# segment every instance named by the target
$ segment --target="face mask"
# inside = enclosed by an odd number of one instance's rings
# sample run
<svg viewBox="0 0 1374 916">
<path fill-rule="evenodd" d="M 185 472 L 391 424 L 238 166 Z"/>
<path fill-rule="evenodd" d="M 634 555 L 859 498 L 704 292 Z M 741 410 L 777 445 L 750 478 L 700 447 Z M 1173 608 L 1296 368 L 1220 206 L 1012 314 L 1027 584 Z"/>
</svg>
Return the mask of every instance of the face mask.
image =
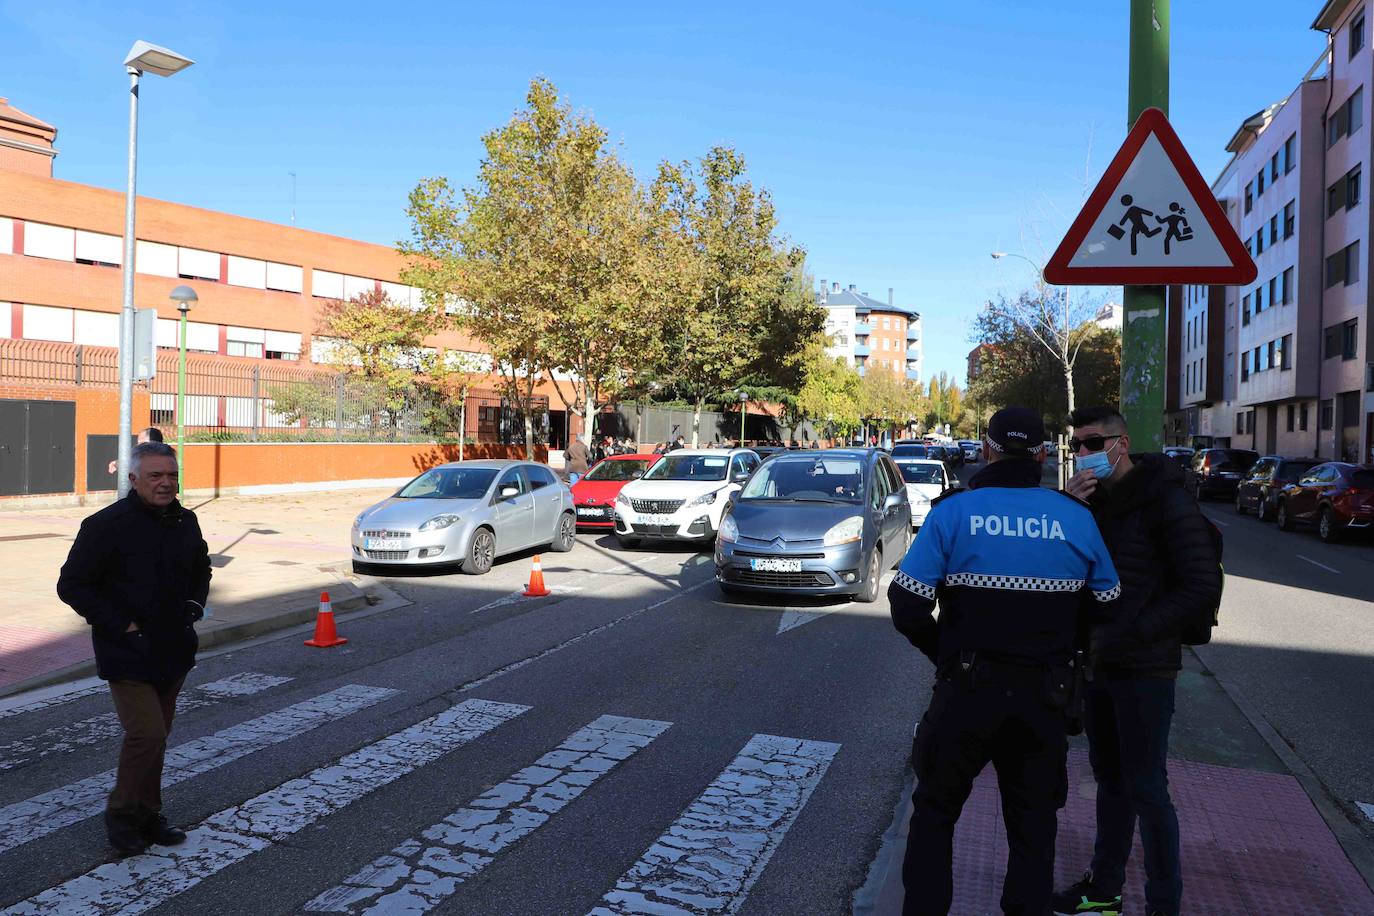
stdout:
<svg viewBox="0 0 1374 916">
<path fill-rule="evenodd" d="M 1111 477 L 1115 470 L 1116 462 L 1108 459 L 1107 450 L 1075 458 L 1076 469 L 1080 471 L 1086 470 L 1091 471 L 1098 480 L 1105 480 Z"/>
</svg>

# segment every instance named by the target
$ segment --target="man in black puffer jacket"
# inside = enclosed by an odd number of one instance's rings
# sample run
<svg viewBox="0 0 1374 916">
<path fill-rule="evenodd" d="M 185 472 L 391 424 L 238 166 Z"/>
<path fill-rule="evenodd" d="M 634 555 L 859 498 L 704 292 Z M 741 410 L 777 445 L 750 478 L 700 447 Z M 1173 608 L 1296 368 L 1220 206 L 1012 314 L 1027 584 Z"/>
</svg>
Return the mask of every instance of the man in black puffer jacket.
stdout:
<svg viewBox="0 0 1374 916">
<path fill-rule="evenodd" d="M 1111 407 L 1077 409 L 1070 417 L 1077 471 L 1067 484 L 1068 493 L 1088 501 L 1121 580 L 1122 592 L 1113 622 L 1092 629 L 1089 650 L 1094 675 L 1085 700 L 1085 724 L 1097 790 L 1097 835 L 1091 868 L 1082 880 L 1054 896 L 1055 910 L 1061 913 L 1119 913 L 1126 866 L 1138 820 L 1145 863 L 1147 914 L 1173 916 L 1180 913 L 1182 890 L 1178 820 L 1168 792 L 1166 764 L 1177 673 L 1181 668 L 1181 631 L 1217 605 L 1221 592 L 1221 573 L 1206 519 L 1184 488 L 1182 470 L 1161 454 L 1130 455 L 1130 439 L 1124 418 Z"/>
<path fill-rule="evenodd" d="M 176 699 L 187 673 L 194 667 L 198 641 L 193 624 L 203 616 L 211 575 L 208 551 L 195 515 L 176 502 L 178 467 L 174 450 L 161 442 L 147 442 L 134 447 L 129 475 L 132 485 L 127 497 L 84 519 L 57 583 L 57 595 L 90 623 L 98 676 L 108 681 L 118 717 L 125 731 L 114 788 L 107 802 L 105 820 L 111 844 L 124 855 L 142 852 L 149 844 L 176 845 L 187 836 L 162 816 L 160 787 L 167 737 L 174 716 Z"/>
</svg>

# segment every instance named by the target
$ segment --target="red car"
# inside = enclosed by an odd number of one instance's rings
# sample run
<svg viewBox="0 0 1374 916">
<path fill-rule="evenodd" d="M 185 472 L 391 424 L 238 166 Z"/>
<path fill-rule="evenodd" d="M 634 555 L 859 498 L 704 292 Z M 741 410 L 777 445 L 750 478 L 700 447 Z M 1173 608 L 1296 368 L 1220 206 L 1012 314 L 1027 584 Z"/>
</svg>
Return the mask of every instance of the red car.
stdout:
<svg viewBox="0 0 1374 916">
<path fill-rule="evenodd" d="M 1280 494 L 1277 518 L 1279 528 L 1289 532 L 1299 522 L 1314 524 L 1322 541 L 1334 541 L 1349 530 L 1369 529 L 1374 523 L 1374 466 L 1360 466 L 1343 462 L 1328 462 L 1311 468 L 1295 483 L 1287 485 Z"/>
<path fill-rule="evenodd" d="M 643 476 L 644 472 L 657 461 L 660 456 L 651 454 L 628 454 L 609 456 L 592 466 L 587 473 L 573 485 L 572 490 L 578 528 L 614 530 L 614 501 L 624 485 Z"/>
</svg>

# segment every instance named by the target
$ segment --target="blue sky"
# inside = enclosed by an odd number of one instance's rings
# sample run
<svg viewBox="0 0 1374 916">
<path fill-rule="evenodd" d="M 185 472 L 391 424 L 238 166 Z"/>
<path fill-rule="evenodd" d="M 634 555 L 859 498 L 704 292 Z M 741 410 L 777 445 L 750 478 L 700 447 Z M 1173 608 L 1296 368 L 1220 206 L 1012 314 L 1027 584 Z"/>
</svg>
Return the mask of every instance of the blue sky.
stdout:
<svg viewBox="0 0 1374 916">
<path fill-rule="evenodd" d="M 0 1 L 0 96 L 59 127 L 57 176 L 116 189 L 123 184 L 128 102 L 121 61 L 132 41 L 140 37 L 196 58 L 197 65 L 172 79 L 146 78 L 141 119 L 141 194 L 286 223 L 292 207 L 290 171 L 297 173 L 297 224 L 388 245 L 406 236 L 405 196 L 420 177 L 441 174 L 468 185 L 480 160 L 480 135 L 510 118 L 534 75 L 543 75 L 606 128 L 641 178 L 651 177 L 658 160 L 695 158 L 716 143 L 732 144 L 745 155 L 754 180 L 774 194 L 784 234 L 808 248 L 812 273 L 885 298 L 887 288 L 925 315 L 927 371 L 963 376 L 970 318 L 988 297 L 1029 285 L 1034 275 L 1024 261 L 988 259 L 998 248 L 1045 260 L 1094 182 L 1126 134 L 1127 0 L 786 4 L 522 3 L 43 3 Z M 1187 0 L 1173 4 L 1171 120 L 1209 182 L 1227 162 L 1224 144 L 1245 117 L 1288 94 L 1324 48 L 1324 36 L 1309 30 L 1320 0 Z"/>
</svg>

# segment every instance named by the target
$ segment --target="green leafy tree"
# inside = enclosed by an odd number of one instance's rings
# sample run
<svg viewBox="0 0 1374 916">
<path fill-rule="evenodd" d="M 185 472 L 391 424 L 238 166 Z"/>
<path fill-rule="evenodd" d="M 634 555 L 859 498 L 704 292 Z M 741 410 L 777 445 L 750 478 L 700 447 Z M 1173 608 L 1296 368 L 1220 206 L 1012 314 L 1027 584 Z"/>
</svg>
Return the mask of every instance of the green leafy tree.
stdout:
<svg viewBox="0 0 1374 916">
<path fill-rule="evenodd" d="M 797 421 L 807 419 L 826 426 L 832 432 L 847 438 L 857 429 L 862 421 L 862 412 L 859 398 L 861 379 L 856 370 L 842 359 L 826 353 L 822 341 L 811 345 L 806 351 L 803 364 L 803 381 L 794 401 Z"/>
</svg>

